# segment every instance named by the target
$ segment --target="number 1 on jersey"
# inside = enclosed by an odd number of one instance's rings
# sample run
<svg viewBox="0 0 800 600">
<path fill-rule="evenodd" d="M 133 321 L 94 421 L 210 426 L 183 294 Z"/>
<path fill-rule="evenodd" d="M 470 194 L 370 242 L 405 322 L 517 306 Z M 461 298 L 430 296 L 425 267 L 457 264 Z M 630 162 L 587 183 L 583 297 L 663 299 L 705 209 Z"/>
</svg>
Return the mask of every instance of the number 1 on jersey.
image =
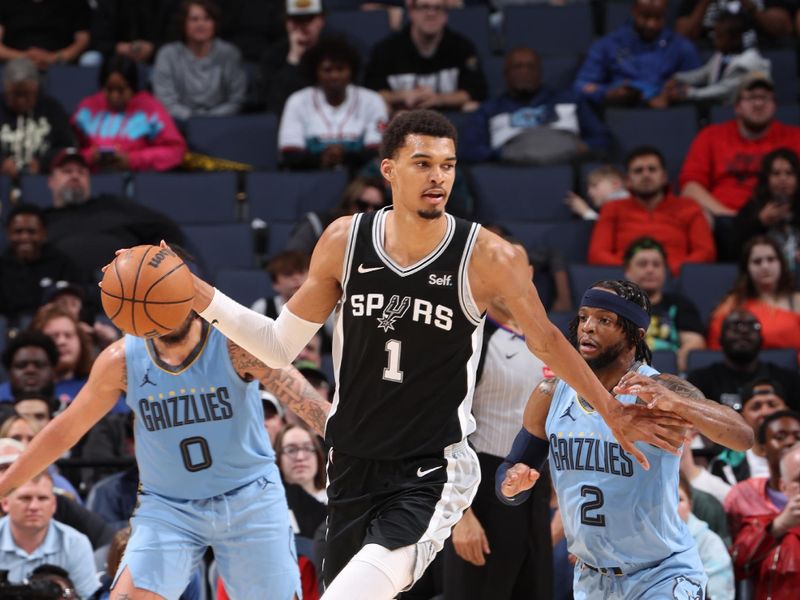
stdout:
<svg viewBox="0 0 800 600">
<path fill-rule="evenodd" d="M 389 381 L 397 383 L 402 383 L 403 379 L 403 371 L 400 370 L 400 360 L 402 343 L 399 340 L 391 339 L 385 343 L 385 349 L 388 354 L 388 366 L 383 369 L 383 379 Z"/>
</svg>

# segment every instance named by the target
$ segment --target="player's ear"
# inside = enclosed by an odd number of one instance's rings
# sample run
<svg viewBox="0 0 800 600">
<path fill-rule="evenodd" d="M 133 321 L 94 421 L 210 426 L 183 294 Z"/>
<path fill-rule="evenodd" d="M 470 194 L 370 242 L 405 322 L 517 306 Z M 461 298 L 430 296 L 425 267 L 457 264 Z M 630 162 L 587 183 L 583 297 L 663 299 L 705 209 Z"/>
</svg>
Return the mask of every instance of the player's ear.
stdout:
<svg viewBox="0 0 800 600">
<path fill-rule="evenodd" d="M 380 169 L 382 176 L 388 181 L 393 181 L 394 171 L 395 165 L 393 160 L 385 158 L 381 161 Z"/>
</svg>

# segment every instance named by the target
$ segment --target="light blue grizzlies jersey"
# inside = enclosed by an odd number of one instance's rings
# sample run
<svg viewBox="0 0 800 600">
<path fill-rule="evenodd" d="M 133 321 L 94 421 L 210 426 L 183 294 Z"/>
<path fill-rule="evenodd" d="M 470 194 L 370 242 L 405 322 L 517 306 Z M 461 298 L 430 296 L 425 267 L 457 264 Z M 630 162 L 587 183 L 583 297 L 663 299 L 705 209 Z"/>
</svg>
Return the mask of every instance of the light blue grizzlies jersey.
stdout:
<svg viewBox="0 0 800 600">
<path fill-rule="evenodd" d="M 678 513 L 679 458 L 647 444 L 636 443 L 650 461 L 650 469 L 646 470 L 617 443 L 605 421 L 563 381 L 558 381 L 546 422 L 546 431 L 550 445 L 549 462 L 551 475 L 557 494 L 569 550 L 586 563 L 595 567 L 619 567 L 625 570 L 663 560 L 674 553 L 686 550 L 694 545 L 693 539 Z M 658 372 L 645 364 L 637 369 L 640 374 L 652 375 Z M 625 405 L 636 401 L 636 396 L 626 395 L 617 397 Z"/>
<path fill-rule="evenodd" d="M 136 453 L 141 483 L 146 491 L 177 499 L 199 499 L 212 497 L 243 486 L 268 473 L 274 466 L 274 455 L 263 424 L 263 411 L 257 381 L 245 383 L 235 371 L 229 357 L 226 337 L 203 322 L 202 341 L 182 365 L 174 367 L 160 361 L 151 341 L 128 335 L 125 339 L 128 391 L 126 401 L 135 414 L 134 428 Z"/>
</svg>

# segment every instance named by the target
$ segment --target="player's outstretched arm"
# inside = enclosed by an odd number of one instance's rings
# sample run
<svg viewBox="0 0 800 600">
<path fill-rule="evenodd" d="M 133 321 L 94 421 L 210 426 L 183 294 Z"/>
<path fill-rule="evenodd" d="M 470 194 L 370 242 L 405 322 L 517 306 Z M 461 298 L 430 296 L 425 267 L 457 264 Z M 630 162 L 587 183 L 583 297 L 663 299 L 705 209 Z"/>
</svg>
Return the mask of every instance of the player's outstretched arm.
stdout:
<svg viewBox="0 0 800 600">
<path fill-rule="evenodd" d="M 272 368 L 280 368 L 289 365 L 329 316 L 341 295 L 340 281 L 350 221 L 350 217 L 343 217 L 329 226 L 322 235 L 313 253 L 307 279 L 275 320 L 246 308 L 195 276 L 195 297 L 193 307 L 203 318 L 216 327 L 227 337 Z"/>
<path fill-rule="evenodd" d="M 327 418 L 331 405 L 321 397 L 301 374 L 292 365 L 279 369 L 272 369 L 242 348 L 229 340 L 228 345 L 229 354 L 232 364 L 239 375 L 245 379 L 257 379 L 284 404 L 297 415 L 314 431 L 323 438 Z"/>
<path fill-rule="evenodd" d="M 487 299 L 497 296 L 503 299 L 524 332 L 529 349 L 546 364 L 552 371 L 592 404 L 608 425 L 621 446 L 647 469 L 649 464 L 643 452 L 633 444 L 637 441 L 643 441 L 671 452 L 677 452 L 679 447 L 671 444 L 634 420 L 619 418 L 624 411 L 623 405 L 611 396 L 578 353 L 561 333 L 549 320 L 536 290 L 529 276 L 528 261 L 523 252 L 492 233 L 482 230 L 470 265 L 470 282 L 475 296 Z"/>
<path fill-rule="evenodd" d="M 671 374 L 661 374 L 651 377 L 629 372 L 620 381 L 615 389 L 615 393 L 637 395 L 652 407 L 678 415 L 712 441 L 737 451 L 744 451 L 752 447 L 754 440 L 752 428 L 745 422 L 741 415 L 729 407 L 707 399 L 699 389 L 683 379 Z"/>
<path fill-rule="evenodd" d="M 27 448 L 0 479 L 0 497 L 4 497 L 15 489 L 46 469 L 67 450 L 76 444 L 87 431 L 112 409 L 119 397 L 127 388 L 127 373 L 125 365 L 124 340 L 119 340 L 106 348 L 97 358 L 86 383 L 67 409 L 50 422 L 40 433 L 36 435 Z"/>
</svg>

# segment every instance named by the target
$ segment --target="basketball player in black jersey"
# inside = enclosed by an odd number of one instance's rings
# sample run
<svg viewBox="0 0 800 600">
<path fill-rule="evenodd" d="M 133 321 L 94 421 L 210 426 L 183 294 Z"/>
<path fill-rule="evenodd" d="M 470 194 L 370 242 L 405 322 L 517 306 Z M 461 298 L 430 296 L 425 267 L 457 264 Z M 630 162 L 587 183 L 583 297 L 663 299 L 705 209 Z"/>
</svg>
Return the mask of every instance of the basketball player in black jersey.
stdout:
<svg viewBox="0 0 800 600">
<path fill-rule="evenodd" d="M 313 252 L 308 278 L 275 321 L 244 308 L 198 279 L 196 283 L 195 309 L 227 336 L 272 367 L 290 363 L 335 308 L 334 361 L 337 387 L 326 430 L 329 452 L 329 509 L 326 556 L 323 564 L 324 600 L 388 600 L 412 585 L 425 570 L 472 499 L 480 478 L 477 458 L 464 439 L 475 428 L 470 407 L 481 343 L 483 316 L 491 299 L 501 297 L 524 332 L 528 348 L 593 404 L 608 423 L 623 447 L 645 465 L 646 457 L 632 444 L 639 439 L 676 452 L 676 442 L 660 438 L 658 422 L 614 400 L 562 334 L 550 323 L 530 278 L 525 253 L 479 226 L 444 213 L 456 169 L 456 131 L 447 119 L 436 112 L 420 110 L 396 116 L 384 133 L 381 172 L 392 187 L 393 208 L 340 218 L 326 229 Z"/>
</svg>

